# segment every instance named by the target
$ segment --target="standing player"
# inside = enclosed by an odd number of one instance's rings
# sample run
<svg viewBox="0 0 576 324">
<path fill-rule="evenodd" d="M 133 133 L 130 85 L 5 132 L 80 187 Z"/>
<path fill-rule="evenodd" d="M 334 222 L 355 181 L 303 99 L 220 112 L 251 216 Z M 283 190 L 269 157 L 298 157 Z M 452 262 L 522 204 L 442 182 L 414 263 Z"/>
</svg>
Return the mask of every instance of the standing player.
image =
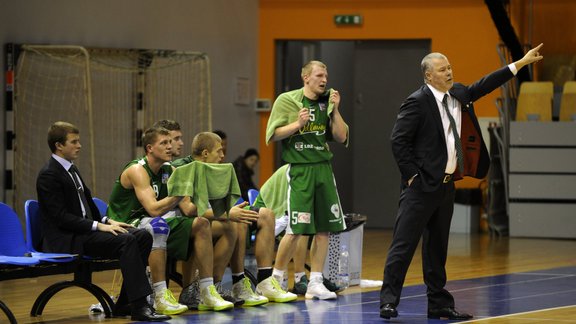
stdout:
<svg viewBox="0 0 576 324">
<path fill-rule="evenodd" d="M 289 163 L 288 213 L 290 221 L 284 236 L 280 244 L 273 273 L 277 280 L 281 281 L 301 235 L 316 235 L 311 248 L 311 266 L 310 279 L 305 296 L 308 299 L 336 299 L 336 294 L 328 290 L 323 283 L 322 271 L 327 253 L 329 233 L 342 231 L 346 228 L 330 161 L 333 155 L 329 149 L 327 141 L 334 140 L 340 143 L 348 142 L 348 127 L 339 112 L 340 94 L 335 90 L 326 90 L 328 74 L 326 65 L 319 61 L 310 61 L 302 69 L 301 76 L 304 84 L 303 88 L 281 94 L 275 101 L 267 127 L 266 141 L 282 141 L 282 159 Z"/>
</svg>

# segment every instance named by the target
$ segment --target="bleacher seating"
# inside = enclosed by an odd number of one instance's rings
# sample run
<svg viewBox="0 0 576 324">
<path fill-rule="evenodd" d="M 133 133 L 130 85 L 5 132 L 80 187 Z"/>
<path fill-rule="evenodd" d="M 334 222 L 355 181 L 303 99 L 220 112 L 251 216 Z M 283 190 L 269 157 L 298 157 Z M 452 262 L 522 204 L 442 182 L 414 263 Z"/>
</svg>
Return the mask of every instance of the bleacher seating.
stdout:
<svg viewBox="0 0 576 324">
<path fill-rule="evenodd" d="M 517 103 L 516 114 L 516 121 L 552 121 L 552 102 L 554 94 L 553 82 L 544 81 L 546 82 L 525 82 L 521 84 L 520 90 Z"/>
<path fill-rule="evenodd" d="M 576 81 L 567 81 L 563 87 L 560 105 L 560 109 L 559 120 L 562 121 L 576 121 Z"/>
</svg>

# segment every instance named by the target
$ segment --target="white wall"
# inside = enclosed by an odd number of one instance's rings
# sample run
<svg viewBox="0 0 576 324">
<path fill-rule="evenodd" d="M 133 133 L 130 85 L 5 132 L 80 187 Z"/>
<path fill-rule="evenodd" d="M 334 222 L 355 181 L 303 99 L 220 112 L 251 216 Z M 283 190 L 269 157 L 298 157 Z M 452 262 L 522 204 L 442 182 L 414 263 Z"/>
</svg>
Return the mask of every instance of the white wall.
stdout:
<svg viewBox="0 0 576 324">
<path fill-rule="evenodd" d="M 250 98 L 255 98 L 257 83 L 258 0 L 68 0 L 0 0 L 0 55 L 4 60 L 4 43 L 71 44 L 93 47 L 141 48 L 197 51 L 207 53 L 211 63 L 212 83 L 213 128 L 227 131 L 229 144 L 227 161 L 231 161 L 250 147 L 258 147 L 259 126 L 258 117 L 251 106 L 234 105 L 234 86 L 237 77 L 248 78 L 251 83 Z M 2 110 L 0 117 L 0 140 L 4 143 L 5 126 L 4 109 L 4 91 L 0 91 Z M 0 170 L 4 170 L 4 146 L 0 150 Z M 44 141 L 46 129 L 38 129 L 38 139 Z M 190 154 L 190 143 L 186 143 L 185 154 Z M 0 200 L 4 195 L 4 188 L 0 185 Z M 0 184 L 4 183 L 4 171 L 0 175 Z M 4 85 L 4 73 L 2 73 L 2 85 Z"/>
</svg>

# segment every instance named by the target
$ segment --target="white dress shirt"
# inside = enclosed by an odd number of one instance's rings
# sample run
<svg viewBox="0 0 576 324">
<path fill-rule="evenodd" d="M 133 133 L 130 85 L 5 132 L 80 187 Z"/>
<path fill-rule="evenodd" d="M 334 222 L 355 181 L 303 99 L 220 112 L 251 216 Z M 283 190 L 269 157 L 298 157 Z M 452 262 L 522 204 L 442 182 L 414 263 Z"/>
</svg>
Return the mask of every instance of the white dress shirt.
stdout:
<svg viewBox="0 0 576 324">
<path fill-rule="evenodd" d="M 427 85 L 435 97 L 442 121 L 446 143 L 447 151 L 447 163 L 445 169 L 445 174 L 453 174 L 458 166 L 455 145 L 455 139 L 454 134 L 450 126 L 450 121 L 445 109 L 443 107 L 442 101 L 445 94 L 448 94 L 448 109 L 455 121 L 458 134 L 461 134 L 461 115 L 462 117 L 461 103 L 449 94 L 442 92 L 436 89 L 428 83 Z M 515 75 L 518 73 L 514 63 L 508 65 L 511 72 Z"/>
</svg>

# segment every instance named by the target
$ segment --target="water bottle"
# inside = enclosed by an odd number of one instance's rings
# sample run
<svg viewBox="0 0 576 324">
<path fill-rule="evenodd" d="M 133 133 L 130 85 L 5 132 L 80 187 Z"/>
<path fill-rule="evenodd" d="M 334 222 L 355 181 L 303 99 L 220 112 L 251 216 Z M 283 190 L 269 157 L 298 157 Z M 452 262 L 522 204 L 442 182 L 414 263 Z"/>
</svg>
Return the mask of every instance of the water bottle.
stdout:
<svg viewBox="0 0 576 324">
<path fill-rule="evenodd" d="M 346 245 L 342 245 L 340 251 L 338 266 L 338 273 L 337 284 L 340 289 L 344 289 L 348 288 L 350 280 L 349 269 L 349 254 L 348 249 Z"/>
</svg>

